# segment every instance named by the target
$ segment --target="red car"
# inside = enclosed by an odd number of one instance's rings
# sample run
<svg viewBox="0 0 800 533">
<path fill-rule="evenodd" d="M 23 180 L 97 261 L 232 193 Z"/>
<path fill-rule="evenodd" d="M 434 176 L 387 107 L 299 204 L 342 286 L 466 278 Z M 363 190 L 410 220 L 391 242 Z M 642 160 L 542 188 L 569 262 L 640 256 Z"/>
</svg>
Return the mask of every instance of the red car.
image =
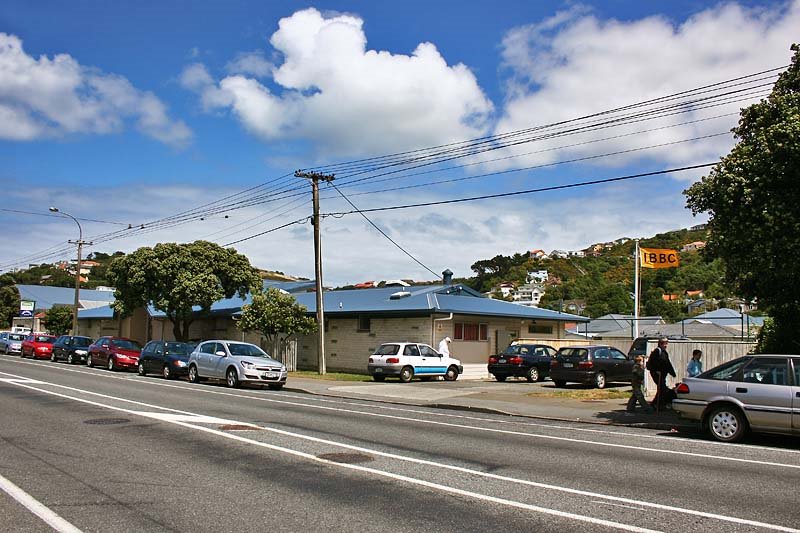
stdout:
<svg viewBox="0 0 800 533">
<path fill-rule="evenodd" d="M 118 337 L 107 336 L 100 338 L 89 346 L 86 362 L 88 367 L 92 367 L 95 365 L 104 366 L 110 370 L 129 369 L 137 369 L 139 358 L 142 347 L 137 341 L 130 339 Z"/>
<path fill-rule="evenodd" d="M 36 333 L 27 336 L 21 346 L 21 356 L 25 357 L 29 356 L 35 359 L 50 359 L 54 341 L 55 343 L 56 338 L 55 336 L 46 334 Z"/>
</svg>

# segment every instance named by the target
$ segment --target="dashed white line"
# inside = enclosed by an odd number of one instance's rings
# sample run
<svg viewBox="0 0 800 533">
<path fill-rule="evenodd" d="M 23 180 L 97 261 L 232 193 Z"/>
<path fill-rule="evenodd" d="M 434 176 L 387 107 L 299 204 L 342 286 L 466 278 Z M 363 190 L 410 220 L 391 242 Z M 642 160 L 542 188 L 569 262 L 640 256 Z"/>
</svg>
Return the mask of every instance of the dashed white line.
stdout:
<svg viewBox="0 0 800 533">
<path fill-rule="evenodd" d="M 80 530 L 34 498 L 29 494 L 0 474 L 0 488 L 9 495 L 55 530 L 61 533 L 82 533 Z"/>
</svg>

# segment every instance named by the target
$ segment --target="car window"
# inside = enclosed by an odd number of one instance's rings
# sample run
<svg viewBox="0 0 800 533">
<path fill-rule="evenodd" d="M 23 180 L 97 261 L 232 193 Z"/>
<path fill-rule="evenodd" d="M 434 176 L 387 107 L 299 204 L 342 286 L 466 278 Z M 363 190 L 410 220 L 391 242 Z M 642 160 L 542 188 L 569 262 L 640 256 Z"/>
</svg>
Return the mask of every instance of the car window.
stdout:
<svg viewBox="0 0 800 533">
<path fill-rule="evenodd" d="M 383 344 L 375 351 L 375 355 L 397 355 L 400 348 L 400 344 Z"/>
<path fill-rule="evenodd" d="M 799 387 L 800 387 L 800 358 L 795 358 L 791 361 L 793 361 L 794 373 L 794 386 Z"/>
<path fill-rule="evenodd" d="M 8 337 L 9 340 L 20 341 L 24 340 L 25 338 L 25 336 L 21 334 L 9 334 Z"/>
<path fill-rule="evenodd" d="M 158 355 L 163 355 L 164 353 L 164 347 L 162 343 L 160 342 L 154 346 L 155 350 L 155 353 Z"/>
<path fill-rule="evenodd" d="M 410 344 L 405 346 L 403 353 L 404 356 L 420 356 L 420 352 L 417 346 L 412 344 Z"/>
<path fill-rule="evenodd" d="M 595 350 L 592 356 L 594 360 L 602 360 L 609 359 L 609 353 L 608 349 L 604 348 L 600 348 L 600 349 Z"/>
<path fill-rule="evenodd" d="M 73 337 L 72 340 L 72 345 L 79 347 L 88 347 L 91 343 L 92 345 L 92 339 L 87 337 Z"/>
<path fill-rule="evenodd" d="M 418 345 L 420 352 L 423 357 L 438 357 L 439 353 L 437 352 L 429 346 L 425 345 Z"/>
<path fill-rule="evenodd" d="M 55 338 L 48 336 L 35 336 L 35 342 L 37 342 L 51 344 L 54 342 Z"/>
<path fill-rule="evenodd" d="M 170 354 L 181 355 L 187 355 L 192 352 L 192 347 L 190 344 L 181 342 L 168 342 L 165 344 L 166 352 Z"/>
<path fill-rule="evenodd" d="M 525 355 L 530 353 L 530 348 L 526 346 L 520 346 L 519 349 L 519 354 L 521 355 Z"/>
<path fill-rule="evenodd" d="M 201 353 L 210 354 L 214 354 L 215 352 L 216 343 L 212 342 L 208 342 L 201 345 L 200 350 Z"/>
<path fill-rule="evenodd" d="M 627 358 L 625 354 L 618 350 L 613 348 L 609 349 L 609 351 L 611 359 L 620 360 L 626 360 Z"/>
<path fill-rule="evenodd" d="M 254 357 L 269 358 L 269 355 L 256 346 L 251 344 L 241 343 L 226 343 L 228 350 L 232 356 L 241 356 Z"/>
<path fill-rule="evenodd" d="M 744 358 L 736 359 L 723 364 L 715 368 L 703 373 L 699 377 L 705 379 L 732 381 L 737 380 L 737 375 L 741 370 L 752 358 L 746 357 Z"/>
<path fill-rule="evenodd" d="M 123 349 L 132 350 L 141 350 L 141 345 L 136 341 L 125 339 L 114 339 L 114 345 L 119 348 Z"/>
<path fill-rule="evenodd" d="M 785 358 L 755 358 L 743 369 L 742 381 L 746 383 L 752 383 L 776 385 L 789 385 L 787 361 Z"/>
<path fill-rule="evenodd" d="M 581 348 L 562 348 L 557 354 L 563 357 L 572 358 L 585 359 L 588 354 L 588 350 Z"/>
<path fill-rule="evenodd" d="M 69 337 L 67 336 L 60 336 L 56 341 L 56 343 L 60 344 L 69 345 Z"/>
<path fill-rule="evenodd" d="M 555 356 L 557 352 L 558 351 L 551 347 L 546 347 L 547 352 L 550 357 L 555 357 Z"/>
<path fill-rule="evenodd" d="M 504 350 L 503 354 L 506 355 L 516 355 L 520 354 L 521 346 L 522 345 L 510 345 Z"/>
</svg>

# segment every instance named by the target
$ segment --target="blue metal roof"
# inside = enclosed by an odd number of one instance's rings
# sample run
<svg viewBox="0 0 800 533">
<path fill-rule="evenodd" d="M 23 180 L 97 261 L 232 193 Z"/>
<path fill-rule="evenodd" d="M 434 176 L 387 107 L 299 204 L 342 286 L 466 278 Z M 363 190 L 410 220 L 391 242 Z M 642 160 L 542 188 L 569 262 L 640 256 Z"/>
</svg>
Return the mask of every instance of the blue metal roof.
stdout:
<svg viewBox="0 0 800 533">
<path fill-rule="evenodd" d="M 74 288 L 57 287 L 49 286 L 16 284 L 16 286 L 19 291 L 21 300 L 25 300 L 36 301 L 36 310 L 46 310 L 51 308 L 55 305 L 65 305 L 72 306 L 74 303 Z M 111 302 L 115 300 L 113 291 L 102 291 L 86 289 L 80 289 L 79 294 L 79 299 L 86 301 Z"/>
<path fill-rule="evenodd" d="M 110 319 L 114 317 L 114 312 L 110 305 L 103 306 L 87 309 L 82 309 L 78 311 L 78 319 Z"/>
</svg>

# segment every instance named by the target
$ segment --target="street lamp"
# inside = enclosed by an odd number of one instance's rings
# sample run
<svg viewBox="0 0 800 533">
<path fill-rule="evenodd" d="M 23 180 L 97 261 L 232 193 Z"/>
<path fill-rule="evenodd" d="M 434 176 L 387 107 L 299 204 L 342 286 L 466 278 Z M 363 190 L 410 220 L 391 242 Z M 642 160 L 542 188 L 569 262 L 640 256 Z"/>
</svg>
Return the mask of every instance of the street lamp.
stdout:
<svg viewBox="0 0 800 533">
<path fill-rule="evenodd" d="M 48 211 L 60 214 L 70 218 L 77 224 L 79 231 L 79 239 L 76 241 L 69 240 L 68 242 L 72 244 L 77 244 L 77 260 L 75 276 L 74 306 L 73 315 L 72 333 L 73 335 L 77 334 L 78 318 L 79 300 L 80 280 L 81 266 L 82 246 L 85 244 L 91 244 L 83 241 L 82 234 L 82 228 L 78 220 L 73 216 L 58 209 L 57 207 L 51 206 Z"/>
</svg>

